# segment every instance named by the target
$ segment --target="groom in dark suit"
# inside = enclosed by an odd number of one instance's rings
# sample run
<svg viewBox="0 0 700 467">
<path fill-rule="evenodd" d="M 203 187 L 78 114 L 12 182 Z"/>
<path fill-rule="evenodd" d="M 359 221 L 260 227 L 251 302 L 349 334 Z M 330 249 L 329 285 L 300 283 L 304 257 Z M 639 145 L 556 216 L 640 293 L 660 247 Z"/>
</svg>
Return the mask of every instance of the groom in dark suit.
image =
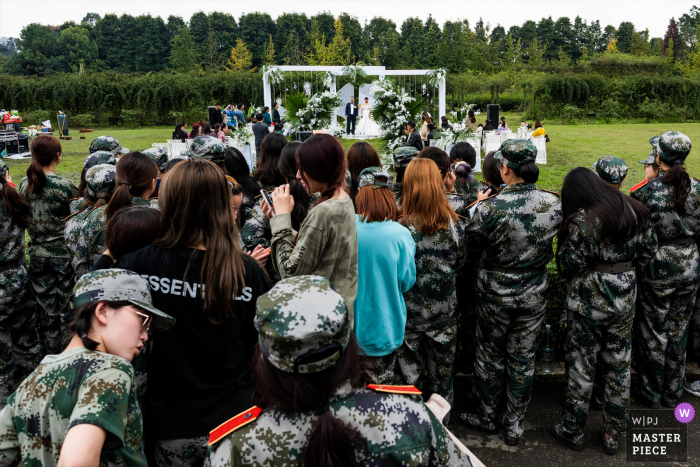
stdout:
<svg viewBox="0 0 700 467">
<path fill-rule="evenodd" d="M 347 130 L 346 132 L 348 135 L 352 133 L 354 136 L 355 132 L 356 119 L 358 115 L 358 107 L 355 103 L 354 97 L 351 97 L 350 103 L 346 104 L 345 112 L 347 121 Z"/>
</svg>

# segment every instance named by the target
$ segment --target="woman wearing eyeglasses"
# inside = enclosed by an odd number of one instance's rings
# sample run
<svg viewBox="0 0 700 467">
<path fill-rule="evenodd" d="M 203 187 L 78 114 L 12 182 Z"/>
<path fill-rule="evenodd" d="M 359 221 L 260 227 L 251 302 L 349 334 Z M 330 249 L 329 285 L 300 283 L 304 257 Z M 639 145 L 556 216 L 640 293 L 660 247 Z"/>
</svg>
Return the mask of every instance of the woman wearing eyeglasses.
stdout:
<svg viewBox="0 0 700 467">
<path fill-rule="evenodd" d="M 113 269 L 86 273 L 78 282 L 71 297 L 71 307 L 75 310 L 69 327 L 72 337 L 66 349 L 60 354 L 46 356 L 37 368 L 8 399 L 8 404 L 0 414 L 0 464 L 5 465 L 115 465 L 146 466 L 142 437 L 142 415 L 136 400 L 131 360 L 140 353 L 148 337 L 149 327 L 168 329 L 176 320 L 154 307 L 146 280 L 131 271 Z"/>
</svg>

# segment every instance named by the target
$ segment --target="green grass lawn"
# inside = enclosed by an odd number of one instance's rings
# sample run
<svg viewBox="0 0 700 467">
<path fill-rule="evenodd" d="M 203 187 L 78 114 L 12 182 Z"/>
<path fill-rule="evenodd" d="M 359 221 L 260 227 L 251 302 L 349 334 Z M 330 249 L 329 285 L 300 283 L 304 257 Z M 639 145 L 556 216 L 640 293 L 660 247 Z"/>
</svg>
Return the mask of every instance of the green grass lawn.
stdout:
<svg viewBox="0 0 700 467">
<path fill-rule="evenodd" d="M 573 125 L 550 125 L 544 124 L 551 140 L 547 145 L 547 165 L 540 165 L 540 181 L 537 185 L 545 189 L 559 191 L 563 178 L 570 169 L 580 166 L 589 167 L 600 157 L 607 154 L 619 157 L 626 161 L 630 169 L 623 187 L 626 191 L 644 178 L 643 167 L 637 162 L 647 157 L 651 148 L 648 142 L 650 137 L 671 130 L 683 132 L 700 147 L 700 123 L 649 124 Z M 62 141 L 64 158 L 57 170 L 58 174 L 68 177 L 78 183 L 83 162 L 88 153 L 88 148 L 92 139 L 100 135 L 108 135 L 117 138 L 123 146 L 133 150 L 143 150 L 150 147 L 152 143 L 164 142 L 171 137 L 172 127 L 150 127 L 139 129 L 96 129 L 94 133 L 83 134 L 87 139 L 79 139 L 80 134 L 71 130 L 74 140 Z M 16 183 L 24 176 L 29 160 L 5 160 Z M 686 162 L 690 174 L 700 176 L 700 149 L 695 149 Z M 507 113 L 506 117 L 512 126 L 519 126 L 519 115 Z M 341 143 L 346 150 L 357 141 L 341 139 Z M 379 140 L 366 140 L 378 148 Z"/>
</svg>

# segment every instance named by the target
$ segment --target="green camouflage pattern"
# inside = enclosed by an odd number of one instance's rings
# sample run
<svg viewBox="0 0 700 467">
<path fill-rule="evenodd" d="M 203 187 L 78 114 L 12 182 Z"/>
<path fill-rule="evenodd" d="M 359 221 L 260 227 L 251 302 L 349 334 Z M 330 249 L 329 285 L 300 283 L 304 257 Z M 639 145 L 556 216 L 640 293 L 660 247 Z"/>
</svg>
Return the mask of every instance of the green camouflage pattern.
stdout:
<svg viewBox="0 0 700 467">
<path fill-rule="evenodd" d="M 9 170 L 8 166 L 1 160 L 0 161 L 0 176 L 6 176 L 6 175 Z"/>
<path fill-rule="evenodd" d="M 391 385 L 397 384 L 396 382 L 397 352 L 394 351 L 386 355 L 374 357 L 372 356 L 365 356 L 365 370 L 368 377 L 371 382 L 376 384 Z"/>
<path fill-rule="evenodd" d="M 668 163 L 672 164 L 676 161 L 684 161 L 687 157 L 691 150 L 692 146 L 690 138 L 679 132 L 671 131 L 663 134 L 656 140 L 655 149 L 661 159 Z"/>
<path fill-rule="evenodd" d="M 418 151 L 415 147 L 407 146 L 403 146 L 405 147 L 400 147 L 394 150 L 393 155 L 393 161 L 395 170 L 405 170 L 410 162 L 418 156 Z"/>
<path fill-rule="evenodd" d="M 86 171 L 93 167 L 97 165 L 107 164 L 111 165 L 116 166 L 117 162 L 115 155 L 107 151 L 100 150 L 95 152 L 91 154 L 85 159 L 83 167 Z"/>
<path fill-rule="evenodd" d="M 126 148 L 122 148 L 118 140 L 110 136 L 99 136 L 92 141 L 89 147 L 90 155 L 99 151 L 104 151 L 109 153 L 112 155 L 129 153 L 129 150 Z"/>
<path fill-rule="evenodd" d="M 0 465 L 57 466 L 64 440 L 69 429 L 80 424 L 92 424 L 104 429 L 109 435 L 107 442 L 114 443 L 110 449 L 103 449 L 100 458 L 100 465 L 129 466 L 146 466 L 142 437 L 142 415 L 136 400 L 133 384 L 133 370 L 129 362 L 119 357 L 78 347 L 59 355 L 48 355 L 9 399 L 7 406 L 0 414 Z"/>
<path fill-rule="evenodd" d="M 116 187 L 116 167 L 108 164 L 101 164 L 93 167 L 88 170 L 85 177 L 87 194 L 92 198 L 96 198 L 98 193 L 113 193 Z"/>
<path fill-rule="evenodd" d="M 153 329 L 165 330 L 173 326 L 177 320 L 153 306 L 150 287 L 146 279 L 131 271 L 112 268 L 103 270 L 91 271 L 82 276 L 75 285 L 71 305 L 71 309 L 77 309 L 85 304 L 102 301 L 121 302 L 128 302 L 148 312 L 153 318 Z"/>
<path fill-rule="evenodd" d="M 601 179 L 610 184 L 621 185 L 626 177 L 628 170 L 626 163 L 621 159 L 617 157 L 608 155 L 605 155 L 592 165 L 592 168 Z"/>
<path fill-rule="evenodd" d="M 280 281 L 268 292 L 258 298 L 256 306 L 256 322 L 259 333 L 259 344 L 262 352 L 274 367 L 286 372 L 294 372 L 294 363 L 296 358 L 309 352 L 339 342 L 344 349 L 347 344 L 351 330 L 344 298 L 335 291 L 328 280 L 322 277 L 307 275 L 287 278 Z M 298 373 L 315 373 L 334 366 L 341 354 L 337 353 L 321 361 L 298 366 Z"/>
<path fill-rule="evenodd" d="M 348 188 L 352 188 L 352 176 L 349 170 L 346 170 L 345 180 Z"/>
<path fill-rule="evenodd" d="M 189 157 L 201 157 L 215 163 L 224 162 L 226 146 L 219 139 L 209 136 L 204 135 L 195 137 L 190 143 L 189 152 Z"/>
<path fill-rule="evenodd" d="M 363 169 L 358 177 L 358 190 L 366 186 L 373 186 L 374 189 L 384 187 L 391 187 L 392 183 L 392 177 L 388 171 L 381 167 L 370 167 Z M 386 179 L 383 181 L 380 179 L 382 178 Z"/>
<path fill-rule="evenodd" d="M 459 215 L 466 218 L 468 213 L 466 208 L 468 207 L 467 198 L 460 193 L 456 192 L 447 192 L 446 197 L 449 204 L 453 211 L 454 211 Z"/>
<path fill-rule="evenodd" d="M 76 279 L 78 279 L 89 270 L 104 252 L 106 248 L 105 243 L 105 239 L 107 224 L 107 220 L 104 206 L 100 206 L 84 214 L 79 214 L 82 223 L 78 240 L 78 244 L 73 262 Z M 149 200 L 138 197 L 132 197 L 131 200 L 133 206 L 147 206 L 157 209 L 157 203 L 155 206 Z"/>
<path fill-rule="evenodd" d="M 651 164 L 656 164 L 655 151 L 656 150 L 652 149 L 650 154 L 646 159 L 638 161 L 640 164 L 644 164 L 645 166 Z"/>
<path fill-rule="evenodd" d="M 484 183 L 477 180 L 473 177 L 467 178 L 458 177 L 455 183 L 454 191 L 462 196 L 465 208 L 476 202 L 478 193 L 488 187 Z M 466 208 L 464 214 L 457 212 L 461 215 L 466 216 Z"/>
<path fill-rule="evenodd" d="M 407 224 L 402 218 L 402 224 L 407 227 L 416 244 L 415 260 L 416 270 L 415 285 L 404 296 L 407 312 L 407 318 L 403 344 L 397 349 L 400 384 L 414 385 L 427 394 L 438 393 L 451 404 L 453 400 L 453 383 L 457 320 L 456 274 L 463 266 L 466 260 L 467 242 L 464 223 L 460 221 L 456 223 L 451 221 L 448 229 L 440 229 L 433 235 L 423 235 L 412 223 Z"/>
<path fill-rule="evenodd" d="M 501 156 L 505 160 L 504 164 L 510 168 L 516 169 L 520 169 L 520 164 L 527 160 L 535 160 L 537 153 L 537 149 L 530 140 L 516 139 L 509 139 L 502 143 L 499 151 Z"/>
<path fill-rule="evenodd" d="M 149 148 L 141 152 L 145 154 L 155 162 L 158 167 L 160 171 L 164 171 L 167 165 L 168 161 L 168 156 L 166 151 L 161 148 Z"/>
<path fill-rule="evenodd" d="M 179 467 L 194 467 L 201 466 L 206 457 L 208 440 L 208 436 L 198 436 L 200 437 L 176 439 L 160 439 L 155 442 L 154 455 L 156 466 Z"/>
<path fill-rule="evenodd" d="M 95 206 L 88 206 L 83 210 L 71 215 L 70 217 L 65 220 L 64 236 L 66 247 L 71 259 L 71 266 L 75 272 L 79 266 L 76 258 L 80 237 L 80 233 L 84 218 Z"/>
<path fill-rule="evenodd" d="M 655 231 L 659 242 L 684 237 L 693 237 L 697 239 L 700 234 L 700 182 L 691 178 L 690 192 L 686 202 L 684 213 L 678 212 L 674 205 L 672 188 L 661 181 L 666 172 L 660 171 L 657 177 L 631 193 L 630 196 L 646 205 L 651 213 Z M 690 241 L 684 244 L 677 245 L 661 246 L 652 260 L 642 271 L 643 282 L 653 287 L 664 288 L 682 287 L 698 283 L 700 279 L 700 258 L 695 241 Z"/>
<path fill-rule="evenodd" d="M 557 195 L 537 189 L 534 184 L 519 183 L 503 187 L 500 193 L 477 204 L 466 229 L 470 256 L 477 268 L 476 283 L 477 309 L 475 381 L 475 391 L 479 400 L 478 415 L 492 424 L 495 420 L 495 409 L 500 399 L 503 378 L 507 368 L 507 410 L 502 418 L 507 435 L 517 438 L 522 437 L 525 412 L 530 399 L 534 372 L 534 360 L 539 335 L 545 312 L 548 287 L 548 276 L 545 267 L 553 258 L 552 241 L 562 221 L 561 205 Z M 529 269 L 519 273 L 488 271 L 493 267 L 508 269 Z"/>
<path fill-rule="evenodd" d="M 456 466 L 471 466 L 468 457 L 459 450 L 449 436 L 441 423 L 417 396 L 380 393 L 364 389 L 353 389 L 347 384 L 340 387 L 332 397 L 328 408 L 330 413 L 342 422 L 358 431 L 368 448 L 363 449 L 358 446 L 355 450 L 354 465 Z M 208 449 L 206 467 L 258 466 L 283 466 L 302 465 L 305 454 L 307 442 L 318 418 L 318 414 L 312 412 L 292 413 L 284 412 L 271 408 L 263 411 L 255 421 L 236 430 Z"/>
<path fill-rule="evenodd" d="M 600 222 L 587 220 L 585 210 L 580 210 L 565 222 L 568 236 L 559 246 L 558 259 L 568 291 L 566 299 L 568 335 L 567 346 L 567 372 L 568 378 L 567 395 L 563 413 L 562 429 L 566 436 L 578 443 L 582 441 L 597 372 L 604 382 L 603 408 L 605 421 L 604 430 L 616 438 L 625 432 L 626 425 L 625 418 L 629 407 L 632 330 L 638 281 L 636 270 L 615 274 L 597 272 L 592 266 L 596 264 L 613 264 L 633 262 L 637 269 L 649 263 L 658 249 L 655 233 L 652 226 L 624 242 L 615 243 L 599 238 Z"/>
<path fill-rule="evenodd" d="M 87 206 L 85 199 L 82 197 L 71 200 L 69 207 L 70 211 L 71 216 L 72 215 L 85 210 Z"/>
</svg>

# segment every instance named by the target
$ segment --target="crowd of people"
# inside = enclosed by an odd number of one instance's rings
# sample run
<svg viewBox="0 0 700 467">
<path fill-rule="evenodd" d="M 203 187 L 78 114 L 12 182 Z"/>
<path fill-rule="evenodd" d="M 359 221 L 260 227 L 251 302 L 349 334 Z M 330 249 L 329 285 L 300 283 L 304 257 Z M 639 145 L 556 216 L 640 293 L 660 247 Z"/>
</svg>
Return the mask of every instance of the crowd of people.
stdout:
<svg viewBox="0 0 700 467">
<path fill-rule="evenodd" d="M 473 409 L 456 417 L 468 427 L 492 434 L 503 430 L 505 444 L 515 447 L 523 437 L 526 410 L 532 394 L 535 359 L 550 287 L 547 265 L 554 259 L 565 284 L 568 362 L 566 403 L 551 435 L 574 450 L 582 450 L 588 407 L 600 405 L 605 415 L 601 433 L 605 453 L 615 454 L 625 430 L 631 387 L 632 349 L 639 380 L 633 395 L 650 408 L 673 407 L 684 388 L 700 397 L 700 383 L 684 382 L 686 348 L 694 322 L 693 348 L 700 349 L 700 315 L 695 304 L 700 281 L 700 185 L 683 167 L 692 147 L 688 137 L 673 131 L 651 139 L 652 153 L 643 161 L 648 179 L 622 194 L 627 165 L 617 157 L 603 156 L 592 168 L 575 168 L 564 177 L 561 194 L 537 188 L 536 148 L 529 140 L 509 139 L 483 159 L 483 183 L 472 176 L 477 154 L 469 143 L 457 143 L 449 153 L 424 144 L 414 122 L 407 123 L 407 145 L 394 151 L 392 167 L 383 167 L 375 147 L 362 141 L 345 150 L 334 136 L 318 132 L 301 144 L 273 131 L 262 138 L 255 170 L 251 173 L 243 155 L 198 124 L 186 158 L 169 160 L 162 150 L 128 151 L 113 137 L 98 137 L 91 143 L 78 186 L 55 172 L 63 157 L 59 139 L 38 135 L 31 143 L 32 162 L 17 188 L 0 160 L 0 318 L 0 406 L 0 465 L 102 465 L 215 466 L 301 463 L 316 466 L 398 463 L 417 465 L 481 465 L 445 428 L 451 416 L 437 412 L 425 401 L 470 398 Z M 472 394 L 454 395 L 455 358 L 458 353 L 474 373 Z M 495 411 L 505 393 L 506 410 L 499 418 Z M 25 261 L 24 230 L 30 239 Z"/>
</svg>

